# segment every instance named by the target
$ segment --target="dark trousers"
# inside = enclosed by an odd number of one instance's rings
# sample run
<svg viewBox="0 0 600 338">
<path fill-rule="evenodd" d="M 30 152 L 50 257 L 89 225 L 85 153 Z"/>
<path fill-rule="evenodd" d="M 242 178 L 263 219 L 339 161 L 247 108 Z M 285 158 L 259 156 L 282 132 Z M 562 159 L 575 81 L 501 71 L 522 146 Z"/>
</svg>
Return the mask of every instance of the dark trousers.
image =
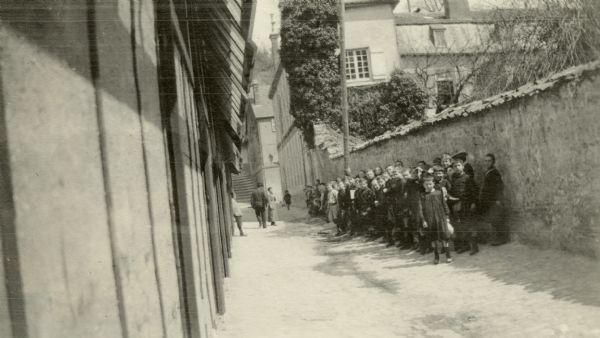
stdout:
<svg viewBox="0 0 600 338">
<path fill-rule="evenodd" d="M 451 203 L 451 223 L 455 230 L 454 246 L 457 251 L 461 250 L 468 250 L 470 241 L 475 241 L 477 237 L 478 231 L 477 224 L 474 220 L 468 205 L 460 201 Z"/>
<path fill-rule="evenodd" d="M 262 225 L 263 228 L 266 228 L 266 221 L 265 208 L 263 207 L 257 207 L 255 208 L 254 208 L 257 219 L 259 224 L 259 229 Z"/>
<path fill-rule="evenodd" d="M 481 210 L 482 217 L 482 221 L 491 224 L 492 238 L 492 242 L 498 242 L 505 243 L 509 241 L 510 236 L 508 227 L 506 221 L 506 216 L 504 208 L 502 205 L 496 205 L 495 203 Z"/>
</svg>

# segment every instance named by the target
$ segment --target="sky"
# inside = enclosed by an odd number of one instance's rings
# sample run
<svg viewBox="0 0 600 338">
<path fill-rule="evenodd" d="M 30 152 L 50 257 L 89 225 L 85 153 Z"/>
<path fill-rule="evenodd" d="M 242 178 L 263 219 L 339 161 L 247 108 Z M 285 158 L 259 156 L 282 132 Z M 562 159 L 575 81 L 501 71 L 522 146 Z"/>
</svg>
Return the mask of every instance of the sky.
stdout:
<svg viewBox="0 0 600 338">
<path fill-rule="evenodd" d="M 276 22 L 276 30 L 279 30 L 279 11 L 278 6 L 279 0 L 256 0 L 257 4 L 255 20 L 252 38 L 259 48 L 265 48 L 270 49 L 271 44 L 269 37 L 272 31 L 271 27 L 271 14 L 273 14 Z M 468 0 L 472 9 L 489 9 L 497 6 L 506 7 L 508 3 L 515 0 Z M 401 0 L 395 11 L 398 12 L 406 11 L 406 0 Z M 416 2 L 419 0 L 412 0 L 411 4 Z"/>
</svg>

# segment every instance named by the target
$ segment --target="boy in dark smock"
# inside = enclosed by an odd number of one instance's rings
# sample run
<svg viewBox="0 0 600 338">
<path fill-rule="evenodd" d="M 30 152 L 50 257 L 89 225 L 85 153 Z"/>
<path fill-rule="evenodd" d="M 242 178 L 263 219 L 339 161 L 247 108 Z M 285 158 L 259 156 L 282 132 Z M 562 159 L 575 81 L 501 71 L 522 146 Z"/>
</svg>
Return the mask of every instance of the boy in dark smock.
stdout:
<svg viewBox="0 0 600 338">
<path fill-rule="evenodd" d="M 434 248 L 434 264 L 439 264 L 440 247 L 445 248 L 446 260 L 449 264 L 451 262 L 450 251 L 448 248 L 448 242 L 450 237 L 450 233 L 447 222 L 449 210 L 442 192 L 435 189 L 434 180 L 432 176 L 427 176 L 423 178 L 424 193 L 421 195 L 419 207 L 420 216 L 423 221 L 423 225 L 425 236 L 432 244 Z"/>
</svg>

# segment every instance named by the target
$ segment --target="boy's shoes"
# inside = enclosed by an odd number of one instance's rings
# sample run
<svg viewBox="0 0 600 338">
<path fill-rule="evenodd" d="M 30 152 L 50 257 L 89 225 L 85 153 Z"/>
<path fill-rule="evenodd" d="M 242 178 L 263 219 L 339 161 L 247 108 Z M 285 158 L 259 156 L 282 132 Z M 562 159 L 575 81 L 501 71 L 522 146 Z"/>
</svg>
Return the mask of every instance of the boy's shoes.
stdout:
<svg viewBox="0 0 600 338">
<path fill-rule="evenodd" d="M 434 265 L 437 265 L 439 262 L 439 258 L 435 258 L 434 261 Z"/>
<path fill-rule="evenodd" d="M 479 251 L 478 244 L 475 240 L 471 240 L 470 243 L 470 254 L 471 256 L 477 254 Z"/>
<path fill-rule="evenodd" d="M 246 237 L 246 234 L 242 233 L 241 232 L 240 237 Z"/>
<path fill-rule="evenodd" d="M 503 245 L 508 243 L 505 241 L 496 241 L 494 242 L 493 243 L 492 241 L 491 246 L 498 246 Z"/>
<path fill-rule="evenodd" d="M 389 242 L 386 244 L 386 248 L 388 248 L 394 246 L 394 243 Z"/>
</svg>

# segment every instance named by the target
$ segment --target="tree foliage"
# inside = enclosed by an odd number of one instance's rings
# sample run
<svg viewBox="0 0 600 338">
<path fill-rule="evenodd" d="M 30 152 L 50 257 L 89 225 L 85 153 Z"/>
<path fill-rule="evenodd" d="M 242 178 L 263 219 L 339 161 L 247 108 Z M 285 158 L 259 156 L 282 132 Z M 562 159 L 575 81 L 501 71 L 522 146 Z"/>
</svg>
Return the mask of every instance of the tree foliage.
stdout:
<svg viewBox="0 0 600 338">
<path fill-rule="evenodd" d="M 338 21 L 337 0 L 281 0 L 280 7 L 282 20 L 281 25 L 281 62 L 288 74 L 288 81 L 290 88 L 291 113 L 294 117 L 296 126 L 301 130 L 309 147 L 314 147 L 314 136 L 313 123 L 324 122 L 340 118 L 340 97 L 339 60 L 336 54 L 338 43 L 337 25 Z"/>
<path fill-rule="evenodd" d="M 489 43 L 496 45 L 497 53 L 490 54 L 480 68 L 499 70 L 492 73 L 483 73 L 476 77 L 474 88 L 474 98 L 482 98 L 518 87 L 569 67 L 598 59 L 600 55 L 600 0 L 534 0 L 530 2 L 530 9 L 521 13 L 499 10 L 494 14 L 496 23 L 493 38 Z"/>
<path fill-rule="evenodd" d="M 367 87 L 354 87 L 349 89 L 349 120 L 351 134 L 364 138 L 372 138 L 394 129 L 395 127 L 406 123 L 413 119 L 421 119 L 427 104 L 427 95 L 416 83 L 413 79 L 397 69 L 390 77 L 390 81 Z"/>
<path fill-rule="evenodd" d="M 291 113 L 294 117 L 296 126 L 301 130 L 309 147 L 314 147 L 314 123 L 322 123 L 341 129 L 341 110 L 339 57 L 335 52 L 339 48 L 337 0 L 282 0 L 280 6 L 282 19 L 281 28 L 281 62 L 288 74 L 288 81 L 290 88 Z M 366 87 L 349 88 L 349 102 L 350 130 L 353 135 L 362 138 L 370 138 L 382 134 L 411 119 L 420 118 L 424 112 L 426 96 L 413 80 L 400 72 L 394 72 L 389 82 Z"/>
</svg>

